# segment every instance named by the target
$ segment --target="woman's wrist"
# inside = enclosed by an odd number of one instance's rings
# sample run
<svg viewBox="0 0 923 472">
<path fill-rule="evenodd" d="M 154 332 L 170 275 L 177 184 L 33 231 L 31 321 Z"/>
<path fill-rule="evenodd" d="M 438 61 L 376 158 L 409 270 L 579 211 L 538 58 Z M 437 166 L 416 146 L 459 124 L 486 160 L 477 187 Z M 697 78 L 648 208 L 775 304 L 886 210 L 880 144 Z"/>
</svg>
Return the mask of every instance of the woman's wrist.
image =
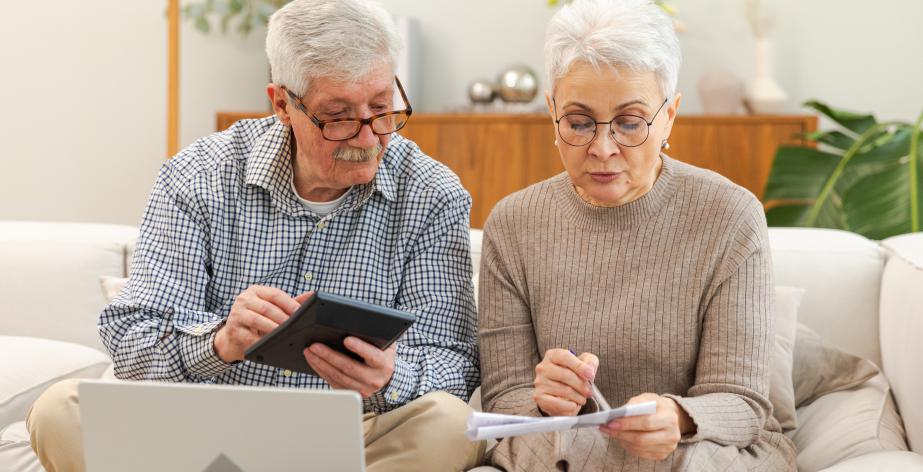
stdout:
<svg viewBox="0 0 923 472">
<path fill-rule="evenodd" d="M 671 398 L 669 398 L 675 410 L 677 417 L 678 428 L 682 437 L 696 433 L 697 427 L 695 423 L 684 409 L 679 403 Z"/>
</svg>

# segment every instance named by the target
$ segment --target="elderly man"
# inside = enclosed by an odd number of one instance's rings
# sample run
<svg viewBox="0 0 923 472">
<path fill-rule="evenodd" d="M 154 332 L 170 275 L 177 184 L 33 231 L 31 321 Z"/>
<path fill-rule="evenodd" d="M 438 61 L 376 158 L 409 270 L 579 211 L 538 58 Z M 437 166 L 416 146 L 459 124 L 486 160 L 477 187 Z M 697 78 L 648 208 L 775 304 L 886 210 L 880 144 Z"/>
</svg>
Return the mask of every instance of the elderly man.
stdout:
<svg viewBox="0 0 923 472">
<path fill-rule="evenodd" d="M 271 16 L 266 44 L 273 81 L 266 89 L 276 115 L 266 119 L 241 121 L 226 131 L 200 139 L 163 166 L 144 215 L 130 279 L 124 291 L 102 312 L 98 329 L 114 361 L 115 376 L 126 379 L 356 390 L 364 398 L 367 470 L 458 470 L 475 466 L 484 447 L 463 438 L 468 398 L 479 382 L 476 324 L 468 240 L 470 197 L 450 170 L 423 154 L 415 144 L 395 134 L 412 114 L 409 102 L 393 71 L 399 44 L 390 16 L 380 7 L 361 0 L 295 0 Z M 418 320 L 401 340 L 384 351 L 353 337 L 344 344 L 365 360 L 359 362 L 317 343 L 303 353 L 319 377 L 242 361 L 246 349 L 292 314 L 312 290 L 328 291 L 412 312 Z M 33 445 L 47 471 L 83 469 L 76 382 L 54 385 L 35 404 L 28 420 Z M 403 102 L 395 108 L 395 91 Z"/>
</svg>

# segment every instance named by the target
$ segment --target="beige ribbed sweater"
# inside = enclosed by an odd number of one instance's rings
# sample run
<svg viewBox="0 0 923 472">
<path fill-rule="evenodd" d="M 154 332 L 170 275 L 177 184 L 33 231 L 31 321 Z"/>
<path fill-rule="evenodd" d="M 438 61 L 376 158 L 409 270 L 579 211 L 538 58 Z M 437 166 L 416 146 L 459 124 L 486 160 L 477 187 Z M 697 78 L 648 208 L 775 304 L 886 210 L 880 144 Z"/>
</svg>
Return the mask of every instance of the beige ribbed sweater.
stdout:
<svg viewBox="0 0 923 472">
<path fill-rule="evenodd" d="M 532 397 L 535 366 L 548 348 L 568 348 L 595 353 L 601 361 L 595 382 L 613 407 L 644 391 L 671 395 L 697 424 L 697 433 L 684 439 L 672 455 L 663 462 L 643 461 L 627 454 L 617 443 L 592 428 L 503 439 L 491 453 L 491 463 L 511 471 L 565 470 L 575 471 L 620 470 L 795 470 L 792 442 L 781 434 L 768 400 L 770 358 L 773 335 L 771 317 L 772 276 L 766 224 L 760 202 L 750 193 L 717 174 L 664 157 L 663 170 L 649 193 L 635 201 L 617 208 L 592 207 L 579 198 L 565 173 L 506 197 L 494 209 L 486 223 L 479 286 L 479 329 L 485 411 L 525 415 L 539 415 Z"/>
</svg>

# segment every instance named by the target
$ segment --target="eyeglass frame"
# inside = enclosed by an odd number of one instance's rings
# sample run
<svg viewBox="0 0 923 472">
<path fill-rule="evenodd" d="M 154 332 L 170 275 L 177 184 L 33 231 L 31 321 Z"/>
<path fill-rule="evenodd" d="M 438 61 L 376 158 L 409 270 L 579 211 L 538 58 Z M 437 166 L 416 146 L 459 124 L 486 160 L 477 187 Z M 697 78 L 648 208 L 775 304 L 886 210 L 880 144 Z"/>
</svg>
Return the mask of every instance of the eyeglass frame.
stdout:
<svg viewBox="0 0 923 472">
<path fill-rule="evenodd" d="M 613 138 L 619 145 L 632 148 L 641 146 L 650 138 L 650 129 L 660 112 L 669 100 L 668 96 L 649 121 L 645 118 L 641 116 L 632 114 L 620 114 L 613 117 L 610 121 L 606 122 L 596 121 L 594 117 L 585 113 L 566 113 L 555 119 L 556 130 L 562 141 L 569 146 L 576 147 L 588 146 L 596 140 L 598 133 L 598 126 L 604 124 L 608 125 L 609 131 Z M 577 145 L 569 143 L 563 137 L 560 130 L 560 123 L 562 119 L 569 115 L 579 115 L 584 116 L 590 119 L 595 123 L 594 134 L 590 140 L 586 144 Z M 616 133 L 612 127 L 613 122 L 620 117 L 624 117 L 628 116 L 641 119 L 647 126 L 647 133 L 644 139 L 639 144 L 633 145 L 628 145 L 620 142 L 614 137 Z M 557 115 L 555 98 L 552 97 L 555 117 Z"/>
<path fill-rule="evenodd" d="M 373 134 L 380 136 L 391 134 L 396 132 L 403 128 L 409 120 L 412 114 L 413 109 L 398 77 L 396 75 L 394 78 L 402 99 L 405 105 L 404 110 L 394 110 L 387 112 L 373 115 L 367 118 L 362 119 L 349 117 L 326 120 L 320 120 L 314 114 L 309 113 L 303 102 L 303 98 L 295 94 L 284 85 L 280 86 L 295 103 L 295 106 L 311 120 L 313 124 L 321 130 L 322 137 L 326 140 L 335 142 L 346 141 L 354 138 L 360 134 L 364 126 L 368 125 Z M 357 122 L 360 124 L 355 133 L 347 138 L 337 139 L 330 139 L 324 133 L 324 127 L 329 124 L 348 121 Z M 407 114 L 407 120 L 396 129 L 387 133 L 377 133 L 372 126 L 374 120 L 388 116 L 398 114 Z"/>
</svg>

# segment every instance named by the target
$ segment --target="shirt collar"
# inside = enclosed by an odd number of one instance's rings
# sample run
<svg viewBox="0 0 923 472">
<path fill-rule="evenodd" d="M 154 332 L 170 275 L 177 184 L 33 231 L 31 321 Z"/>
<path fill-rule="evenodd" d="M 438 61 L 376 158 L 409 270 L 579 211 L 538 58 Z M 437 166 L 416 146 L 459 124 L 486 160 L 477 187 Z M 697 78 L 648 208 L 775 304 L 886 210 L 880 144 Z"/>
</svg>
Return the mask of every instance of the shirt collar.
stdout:
<svg viewBox="0 0 923 472">
<path fill-rule="evenodd" d="M 294 214 L 303 213 L 304 207 L 298 203 L 290 184 L 293 174 L 291 162 L 291 141 L 294 137 L 289 126 L 285 125 L 274 117 L 266 118 L 271 124 L 270 128 L 257 139 L 249 154 L 246 169 L 246 183 L 264 188 L 269 192 L 274 203 L 290 213 Z M 371 194 L 377 192 L 390 202 L 396 201 L 396 191 L 391 169 L 393 146 L 387 146 L 372 182 L 358 186 L 354 195 L 367 197 L 348 206 L 353 207 L 363 204 Z"/>
</svg>

